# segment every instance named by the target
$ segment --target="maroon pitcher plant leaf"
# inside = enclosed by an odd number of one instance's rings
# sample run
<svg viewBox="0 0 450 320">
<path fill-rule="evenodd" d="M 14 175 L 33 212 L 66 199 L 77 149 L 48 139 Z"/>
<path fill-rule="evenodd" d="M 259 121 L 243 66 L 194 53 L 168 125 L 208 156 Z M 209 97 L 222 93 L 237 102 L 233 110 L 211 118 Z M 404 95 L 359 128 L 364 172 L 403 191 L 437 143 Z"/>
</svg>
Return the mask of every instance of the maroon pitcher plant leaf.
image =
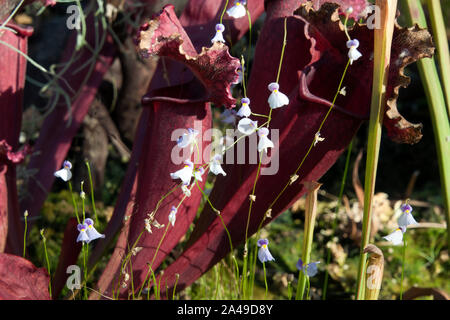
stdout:
<svg viewBox="0 0 450 320">
<path fill-rule="evenodd" d="M 1 253 L 0 256 L 0 300 L 49 300 L 50 298 L 48 290 L 49 284 L 49 276 L 47 272 L 44 268 L 37 268 L 28 260 L 13 255 Z"/>
<path fill-rule="evenodd" d="M 144 57 L 157 54 L 182 63 L 197 77 L 185 84 L 151 91 L 143 100 L 144 106 L 149 109 L 145 138 L 146 144 L 139 163 L 136 196 L 136 202 L 129 227 L 128 244 L 131 248 L 138 238 L 137 247 L 142 248 L 137 255 L 132 257 L 132 263 L 134 287 L 140 287 L 149 274 L 149 265 L 154 271 L 164 258 L 175 246 L 186 232 L 197 212 L 202 195 L 196 184 L 192 185 L 191 195 L 182 201 L 185 196 L 178 186 L 181 181 L 172 179 L 170 174 L 182 168 L 182 160 L 192 160 L 196 166 L 209 162 L 209 156 L 205 150 L 207 137 L 212 121 L 209 100 L 229 108 L 234 107 L 235 100 L 231 95 L 230 86 L 238 77 L 239 60 L 230 56 L 228 52 L 228 47 L 222 44 L 215 44 L 210 48 L 203 48 L 199 55 L 175 14 L 173 5 L 165 6 L 159 15 L 143 27 L 138 38 L 138 49 Z M 199 131 L 198 148 L 193 148 L 193 154 L 183 151 L 182 156 L 174 158 L 174 154 L 179 155 L 181 150 L 175 141 L 189 128 Z M 154 220 L 167 227 L 153 229 L 151 233 L 145 230 L 145 220 L 152 212 Z M 172 206 L 177 207 L 177 219 L 173 226 L 169 223 L 168 216 Z M 111 283 L 109 289 L 103 292 L 108 296 L 112 294 L 115 283 Z M 176 189 L 168 195 L 159 206 L 159 201 L 169 190 Z M 205 180 L 197 182 L 203 190 Z M 111 269 L 117 272 L 117 267 Z"/>
<path fill-rule="evenodd" d="M 22 114 L 23 89 L 25 80 L 26 60 L 24 57 L 12 49 L 14 48 L 26 54 L 27 52 L 27 38 L 33 33 L 32 28 L 22 28 L 12 24 L 6 25 L 17 33 L 14 33 L 10 30 L 3 30 L 0 39 L 12 48 L 8 47 L 4 44 L 0 44 L 0 70 L 4 71 L 0 80 L 0 252 L 4 252 L 5 248 L 7 252 L 20 252 L 23 248 L 23 223 L 20 219 L 16 182 L 16 164 L 21 162 L 28 151 L 28 148 L 19 151 L 19 138 Z"/>
<path fill-rule="evenodd" d="M 76 218 L 70 218 L 67 223 L 64 233 L 64 238 L 61 247 L 61 252 L 58 261 L 58 265 L 53 275 L 52 286 L 52 296 L 56 299 L 66 284 L 67 278 L 71 275 L 67 273 L 67 268 L 71 265 L 76 265 L 79 254 L 81 250 L 81 243 L 77 243 L 76 240 L 79 233 L 77 229 L 77 222 Z"/>
<path fill-rule="evenodd" d="M 34 153 L 31 158 L 27 169 L 38 169 L 37 173 L 28 182 L 26 187 L 28 196 L 21 202 L 21 210 L 28 210 L 31 218 L 39 215 L 41 207 L 55 179 L 54 172 L 60 168 L 67 155 L 73 138 L 87 113 L 105 73 L 114 59 L 115 50 L 112 39 L 101 27 L 96 31 L 93 14 L 86 17 L 86 41 L 91 48 L 95 48 L 99 50 L 97 59 L 92 59 L 92 52 L 86 48 L 81 49 L 80 57 L 74 61 L 62 76 L 66 81 L 59 80 L 60 85 L 70 95 L 71 103 L 70 109 L 62 97 L 54 109 L 46 118 L 43 124 L 37 141 L 34 147 Z M 67 63 L 74 52 L 77 41 L 77 33 L 73 32 L 66 47 L 61 61 Z M 104 43 L 102 47 L 98 48 L 97 35 L 100 40 L 104 36 Z M 32 224 L 33 219 L 30 219 L 30 228 Z M 85 63 L 91 59 L 90 65 Z"/>
<path fill-rule="evenodd" d="M 272 153 L 272 162 L 263 168 L 268 170 L 277 158 L 279 167 L 275 175 L 261 174 L 256 187 L 256 200 L 253 206 L 249 227 L 249 235 L 255 233 L 267 211 L 271 209 L 271 217 L 263 221 L 265 225 L 285 210 L 305 192 L 301 181 L 318 180 L 335 162 L 348 145 L 363 121 L 368 118 L 371 95 L 373 32 L 364 26 L 355 26 L 350 32 L 350 36 L 359 40 L 363 57 L 350 66 L 344 82 L 348 94 L 339 96 L 333 109 L 321 130 L 321 135 L 325 140 L 314 146 L 298 172 L 299 178 L 289 186 L 290 177 L 296 170 L 313 142 L 316 133 L 329 108 L 348 60 L 345 34 L 339 19 L 338 7 L 334 4 L 323 5 L 319 12 L 302 8 L 294 14 L 298 1 L 275 1 L 266 1 L 267 18 L 256 47 L 255 58 L 249 85 L 249 96 L 255 113 L 268 113 L 267 99 L 269 95 L 267 84 L 275 80 L 281 50 L 283 18 L 288 15 L 288 41 L 279 84 L 281 91 L 289 93 L 290 102 L 288 106 L 274 111 L 270 129 L 279 129 L 279 144 Z M 176 290 L 181 290 L 193 282 L 227 254 L 230 249 L 224 228 L 208 207 L 205 207 L 190 239 L 188 248 L 165 270 L 161 283 L 167 283 L 170 289 L 174 283 L 176 274 L 180 275 Z M 227 176 L 217 178 L 211 197 L 212 201 L 221 214 L 230 231 L 234 245 L 243 242 L 245 235 L 245 227 L 249 210 L 249 198 L 257 172 L 257 165 L 244 165 L 244 170 L 235 165 L 225 165 Z M 417 28 L 405 29 L 396 28 L 394 35 L 393 52 L 387 92 L 388 103 L 386 113 L 395 105 L 399 87 L 407 85 L 407 79 L 403 74 L 404 67 L 420 58 L 431 55 L 430 34 Z M 391 122 L 385 119 L 388 134 L 396 141 L 406 143 L 417 142 L 420 137 L 419 125 L 396 126 L 396 132 L 390 129 Z M 286 190 L 278 197 L 280 193 L 288 183 Z"/>
</svg>

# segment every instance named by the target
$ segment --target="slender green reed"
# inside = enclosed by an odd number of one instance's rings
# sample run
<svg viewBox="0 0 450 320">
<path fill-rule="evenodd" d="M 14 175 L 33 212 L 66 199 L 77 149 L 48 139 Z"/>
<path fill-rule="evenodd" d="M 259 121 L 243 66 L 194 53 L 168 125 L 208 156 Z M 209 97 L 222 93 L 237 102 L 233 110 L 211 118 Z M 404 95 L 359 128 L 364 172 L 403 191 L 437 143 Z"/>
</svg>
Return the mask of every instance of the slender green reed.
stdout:
<svg viewBox="0 0 450 320">
<path fill-rule="evenodd" d="M 419 71 L 425 91 L 429 107 L 430 116 L 433 127 L 436 149 L 441 180 L 441 185 L 442 193 L 445 209 L 445 213 L 447 225 L 447 244 L 450 248 L 450 161 L 447 160 L 450 153 L 450 124 L 445 105 L 445 100 L 441 84 L 440 83 L 438 73 L 434 59 L 425 58 L 417 61 Z M 405 10 L 407 18 L 410 24 L 418 24 L 422 29 L 427 27 L 425 16 L 420 1 L 412 0 L 406 0 L 407 10 Z"/>
<path fill-rule="evenodd" d="M 78 209 L 74 194 L 73 195 L 73 190 L 72 185 L 70 179 L 68 182 L 68 185 L 71 196 L 74 209 L 78 224 L 80 224 L 81 223 L 78 212 Z"/>
<path fill-rule="evenodd" d="M 305 211 L 304 232 L 302 244 L 303 244 L 302 255 L 302 261 L 305 267 L 310 261 L 313 239 L 316 216 L 317 216 L 317 197 L 318 191 L 321 185 L 320 183 L 313 181 L 304 183 L 307 193 L 305 207 Z M 297 285 L 296 300 L 303 300 L 304 295 L 305 291 L 305 287 L 308 281 L 308 274 L 301 269 L 299 271 L 299 277 Z"/>
<path fill-rule="evenodd" d="M 374 66 L 372 96 L 370 113 L 368 142 L 366 164 L 364 195 L 364 210 L 362 232 L 362 238 L 360 248 L 360 255 L 357 285 L 357 290 L 356 299 L 360 300 L 364 298 L 365 281 L 365 269 L 367 257 L 367 253 L 364 253 L 364 248 L 368 245 L 370 236 L 370 228 L 373 210 L 373 200 L 380 145 L 384 112 L 385 97 L 387 84 L 393 32 L 394 28 L 395 16 L 397 9 L 397 0 L 377 0 L 376 3 L 381 9 L 381 29 L 374 29 Z"/>
<path fill-rule="evenodd" d="M 335 217 L 332 224 L 332 237 L 335 234 L 337 225 L 338 215 L 345 187 L 348 170 L 353 146 L 353 139 L 348 147 L 345 164 L 344 172 L 341 180 L 341 184 L 337 202 L 335 210 Z M 331 250 L 329 247 L 327 251 L 327 256 L 325 272 L 323 289 L 322 300 L 326 300 L 327 291 L 328 285 L 328 280 L 329 276 L 328 267 L 331 261 Z"/>
<path fill-rule="evenodd" d="M 50 264 L 48 256 L 47 248 L 46 243 L 46 238 L 44 234 L 44 229 L 41 229 L 40 232 L 43 242 L 44 252 L 46 260 L 48 273 L 49 275 L 49 285 L 48 287 L 50 299 L 52 299 L 52 292 L 51 277 L 51 273 Z"/>
<path fill-rule="evenodd" d="M 91 196 L 91 200 L 92 208 L 95 218 L 96 223 L 98 223 L 98 218 L 96 210 L 95 202 L 94 197 L 94 191 L 93 182 L 92 178 L 90 165 L 88 161 L 86 159 L 85 164 L 86 165 L 88 172 L 89 180 Z"/>
<path fill-rule="evenodd" d="M 406 246 L 407 248 L 406 234 L 404 234 L 403 242 L 402 255 L 402 269 L 401 273 L 400 292 L 400 299 L 401 301 L 403 297 L 404 283 L 404 274 L 406 258 Z"/>
<path fill-rule="evenodd" d="M 450 116 L 450 56 L 448 44 L 447 33 L 441 6 L 440 1 L 432 0 L 427 0 L 427 6 L 429 10 L 433 33 L 433 38 L 437 48 L 437 56 L 440 68 L 440 73 L 442 80 L 442 86 L 445 94 L 448 116 Z"/>
<path fill-rule="evenodd" d="M 23 249 L 23 258 L 25 258 L 26 250 L 26 244 L 27 228 L 27 222 L 28 212 L 29 211 L 25 210 L 24 215 L 24 224 L 25 222 L 24 232 Z"/>
</svg>

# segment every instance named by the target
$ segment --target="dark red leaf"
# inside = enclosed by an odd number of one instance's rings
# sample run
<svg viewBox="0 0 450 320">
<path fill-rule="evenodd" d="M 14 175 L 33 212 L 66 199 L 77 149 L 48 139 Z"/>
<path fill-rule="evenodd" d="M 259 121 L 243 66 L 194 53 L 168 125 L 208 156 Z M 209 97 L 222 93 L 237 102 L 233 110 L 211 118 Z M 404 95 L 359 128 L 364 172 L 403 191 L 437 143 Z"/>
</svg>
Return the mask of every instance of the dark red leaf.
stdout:
<svg viewBox="0 0 450 320">
<path fill-rule="evenodd" d="M 33 179 L 29 179 L 27 185 L 27 194 L 32 195 L 21 201 L 21 210 L 28 210 L 31 218 L 39 215 L 41 207 L 46 198 L 55 178 L 53 173 L 60 168 L 71 145 L 72 139 L 78 130 L 95 96 L 97 89 L 114 58 L 115 50 L 111 36 L 106 36 L 104 45 L 99 52 L 99 56 L 92 66 L 92 71 L 88 66 L 77 73 L 73 72 L 87 61 L 92 58 L 92 52 L 84 47 L 80 57 L 73 63 L 62 76 L 75 91 L 79 90 L 79 94 L 75 97 L 62 80 L 60 84 L 71 95 L 72 103 L 70 110 L 63 98 L 43 123 L 39 137 L 34 147 L 34 152 L 27 169 L 38 169 Z M 86 19 L 87 26 L 86 39 L 91 48 L 96 47 L 96 37 L 93 16 L 89 15 Z M 71 36 L 63 55 L 62 62 L 67 62 L 75 49 L 77 35 L 75 31 Z M 105 31 L 99 28 L 97 37 L 101 38 Z M 30 220 L 30 228 L 33 224 L 32 220 Z"/>
<path fill-rule="evenodd" d="M 48 290 L 49 282 L 49 276 L 47 272 L 44 268 L 37 268 L 29 261 L 20 257 L 8 254 L 0 254 L 0 300 L 49 300 L 50 298 Z"/>
<path fill-rule="evenodd" d="M 229 108 L 234 107 L 236 101 L 232 96 L 230 90 L 230 85 L 238 79 L 238 75 L 237 70 L 240 65 L 239 60 L 230 56 L 228 51 L 228 47 L 220 42 L 216 42 L 209 48 L 202 48 L 202 52 L 198 54 L 181 24 L 177 18 L 172 4 L 164 7 L 161 13 L 147 24 L 145 29 L 140 31 L 138 39 L 139 43 L 138 45 L 141 55 L 145 57 L 156 55 L 167 57 L 186 65 L 202 83 L 206 89 L 206 93 L 202 96 L 196 97 L 197 101 L 211 101 L 219 105 L 223 104 Z M 215 33 L 214 28 L 210 32 Z"/>
<path fill-rule="evenodd" d="M 6 251 L 11 252 L 22 252 L 23 246 L 23 224 L 20 219 L 17 194 L 16 179 L 16 170 L 15 165 L 23 160 L 24 156 L 28 152 L 28 148 L 18 151 L 22 113 L 23 90 L 25 79 L 26 63 L 26 59 L 21 55 L 4 45 L 0 45 L 0 70 L 4 71 L 0 81 L 0 190 L 1 194 L 0 199 L 0 252 Z M 16 33 L 6 30 L 2 30 L 2 41 L 27 54 L 27 39 L 33 32 L 32 28 L 22 28 L 12 24 L 6 25 L 16 31 Z"/>
<path fill-rule="evenodd" d="M 108 296 L 117 285 L 121 260 L 124 256 L 127 245 L 131 246 L 142 230 L 147 213 L 151 212 L 162 195 L 175 185 L 168 173 L 178 170 L 179 166 L 173 165 L 169 155 L 175 143 L 169 144 L 159 142 L 164 137 L 169 137 L 174 128 L 189 128 L 197 119 L 203 132 L 211 127 L 211 116 L 208 104 L 200 101 L 212 98 L 193 96 L 194 92 L 204 92 L 199 82 L 189 73 L 178 71 L 186 68 L 172 60 L 166 60 L 166 75 L 161 68 L 157 72 L 149 89 L 153 91 L 144 102 L 148 102 L 151 114 L 143 114 L 149 128 L 144 140 L 150 142 L 143 155 L 144 159 L 140 163 L 136 201 L 130 233 L 128 237 L 128 227 L 124 227 L 113 255 L 98 284 L 99 290 Z M 237 59 L 232 59 L 223 45 L 214 50 L 207 50 L 193 67 L 198 76 L 206 86 L 207 92 L 216 92 L 226 99 L 225 103 L 230 106 L 229 84 L 234 78 Z M 170 252 L 184 234 L 195 216 L 201 196 L 199 191 L 193 188 L 192 196 L 178 209 L 176 226 L 171 228 L 153 264 L 153 269 L 156 269 L 165 256 Z M 197 0 L 189 2 L 181 18 L 188 27 L 194 43 L 210 43 L 211 34 L 194 32 L 196 28 L 207 29 L 199 21 L 211 26 L 213 32 L 215 23 L 212 17 L 217 15 L 218 6 L 216 1 L 202 1 L 202 6 L 198 7 Z M 135 287 L 141 284 L 148 270 L 146 263 L 152 260 L 155 250 L 163 231 L 154 229 L 153 234 L 146 234 L 137 245 L 144 248 L 132 262 L 134 272 Z M 173 12 L 172 7 L 168 6 L 162 12 L 163 20 L 170 16 L 174 25 L 165 25 L 157 32 L 163 32 L 167 28 L 184 36 L 183 46 L 189 45 L 187 50 L 197 56 L 196 51 Z M 214 72 L 214 66 L 214 55 L 225 58 L 221 62 L 229 74 L 223 74 L 231 80 L 226 84 L 210 81 L 211 73 L 205 74 L 208 69 Z M 178 189 L 175 194 L 168 197 L 157 213 L 156 220 L 167 225 L 167 216 L 172 205 L 177 205 L 182 194 Z M 262 1 L 254 1 L 250 7 L 255 18 L 262 13 Z M 239 32 L 232 33 L 236 38 L 243 35 L 248 24 L 236 23 Z M 163 88 L 169 84 L 173 85 L 169 89 L 155 90 L 159 88 Z M 223 64 L 230 61 L 235 63 L 233 67 Z M 225 89 L 225 94 L 212 86 Z M 167 45 L 179 43 L 167 41 Z M 200 20 L 189 20 L 199 16 Z M 148 181 L 158 181 L 153 183 Z"/>
<path fill-rule="evenodd" d="M 58 265 L 53 275 L 52 286 L 52 295 L 54 299 L 58 298 L 61 291 L 64 287 L 67 279 L 70 274 L 67 273 L 67 268 L 71 265 L 76 265 L 78 257 L 81 250 L 81 243 L 77 243 L 76 241 L 79 233 L 77 229 L 77 222 L 76 218 L 70 218 L 67 223 L 62 244 L 61 247 L 61 251 L 58 262 Z"/>
</svg>

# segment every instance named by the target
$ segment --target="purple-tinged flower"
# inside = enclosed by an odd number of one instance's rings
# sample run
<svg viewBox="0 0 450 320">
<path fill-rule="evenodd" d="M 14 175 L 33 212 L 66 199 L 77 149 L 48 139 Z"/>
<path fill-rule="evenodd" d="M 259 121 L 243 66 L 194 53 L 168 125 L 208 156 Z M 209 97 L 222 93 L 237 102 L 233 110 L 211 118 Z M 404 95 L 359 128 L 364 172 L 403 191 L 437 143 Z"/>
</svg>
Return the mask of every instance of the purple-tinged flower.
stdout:
<svg viewBox="0 0 450 320">
<path fill-rule="evenodd" d="M 199 167 L 198 169 L 194 170 L 193 175 L 195 179 L 199 181 L 203 181 L 202 179 L 202 175 L 203 175 L 205 171 L 203 167 Z"/>
<path fill-rule="evenodd" d="M 284 94 L 279 91 L 279 84 L 275 82 L 273 82 L 268 85 L 268 89 L 272 92 L 269 97 L 268 101 L 270 108 L 275 109 L 289 104 L 289 98 Z"/>
<path fill-rule="evenodd" d="M 236 117 L 237 113 L 235 110 L 226 109 L 221 115 L 220 118 L 223 123 L 228 124 L 232 124 L 234 125 L 236 121 Z"/>
<path fill-rule="evenodd" d="M 359 42 L 357 39 L 353 39 L 348 41 L 347 40 L 346 46 L 347 44 L 347 48 L 349 48 L 348 56 L 350 60 L 350 64 L 354 63 L 352 62 L 358 60 L 362 55 L 357 49 L 359 46 Z"/>
<path fill-rule="evenodd" d="M 267 137 L 269 133 L 269 129 L 265 127 L 262 128 L 257 131 L 259 138 L 258 148 L 258 152 L 262 152 L 263 151 L 267 153 L 267 149 L 270 148 L 274 148 L 274 145 L 272 141 Z"/>
<path fill-rule="evenodd" d="M 311 262 L 305 265 L 303 263 L 302 259 L 300 258 L 297 263 L 296 266 L 298 270 L 300 270 L 305 273 L 308 277 L 312 277 L 316 275 L 318 271 L 318 267 L 316 266 L 321 262 L 319 261 Z"/>
<path fill-rule="evenodd" d="M 168 216 L 169 221 L 172 225 L 173 227 L 174 225 L 176 220 L 177 208 L 174 206 L 173 205 L 169 214 L 169 218 Z"/>
<path fill-rule="evenodd" d="M 55 177 L 58 177 L 67 182 L 68 181 L 71 179 L 72 175 L 71 171 L 72 165 L 70 161 L 66 160 L 65 160 L 63 164 L 63 168 L 59 170 L 54 173 Z"/>
<path fill-rule="evenodd" d="M 252 120 L 248 118 L 244 118 L 240 120 L 238 124 L 238 131 L 244 134 L 245 135 L 250 135 L 255 132 L 258 126 L 258 122 L 256 121 L 252 121 Z"/>
<path fill-rule="evenodd" d="M 87 232 L 86 233 L 88 227 L 87 224 L 83 223 L 84 224 L 78 224 L 77 228 L 80 233 L 79 234 L 77 238 L 76 242 L 80 242 L 80 241 L 89 243 L 87 242 L 91 241 L 90 240 L 88 235 Z"/>
<path fill-rule="evenodd" d="M 87 225 L 87 229 L 86 232 L 89 238 L 88 243 L 99 238 L 105 238 L 105 235 L 98 232 L 93 225 L 94 225 L 94 221 L 92 219 L 88 218 L 87 217 L 84 221 L 84 224 Z"/>
<path fill-rule="evenodd" d="M 402 212 L 403 212 L 401 216 L 398 219 L 398 225 L 401 227 L 408 227 L 409 225 L 418 224 L 417 222 L 412 215 L 411 211 L 412 212 L 413 211 L 412 207 L 408 204 L 403 204 L 401 207 Z"/>
<path fill-rule="evenodd" d="M 219 23 L 218 25 L 217 23 L 215 27 L 216 33 L 215 35 L 211 40 L 212 43 L 216 42 L 220 42 L 225 43 L 225 41 L 223 37 L 223 33 L 225 29 L 225 27 L 224 25 Z"/>
<path fill-rule="evenodd" d="M 188 132 L 186 133 L 185 133 L 177 139 L 177 144 L 180 148 L 184 148 L 189 146 L 193 144 L 195 142 L 196 136 L 197 136 L 199 132 L 197 130 L 190 128 L 188 128 Z"/>
<path fill-rule="evenodd" d="M 388 235 L 382 238 L 392 243 L 394 245 L 398 245 L 402 244 L 403 240 L 403 233 L 407 232 L 406 231 L 406 227 L 402 226 L 399 226 L 395 231 Z"/>
<path fill-rule="evenodd" d="M 245 7 L 246 1 L 244 1 L 236 0 L 233 6 L 226 11 L 226 12 L 229 16 L 234 18 L 237 19 L 245 16 L 246 14 L 246 9 Z"/>
<path fill-rule="evenodd" d="M 269 241 L 266 239 L 260 239 L 257 241 L 257 245 L 260 249 L 258 251 L 258 257 L 261 262 L 264 263 L 268 261 L 273 261 L 275 260 L 271 254 L 268 248 Z"/>
<path fill-rule="evenodd" d="M 187 185 L 184 185 L 184 183 L 181 187 L 181 189 L 186 197 L 190 197 L 191 196 L 191 192 Z"/>
<path fill-rule="evenodd" d="M 245 98 L 241 99 L 241 101 L 242 104 L 241 107 L 237 113 L 238 116 L 243 117 L 249 117 L 251 114 L 251 110 L 249 106 L 250 102 L 250 99 L 248 98 Z"/>
<path fill-rule="evenodd" d="M 190 183 L 193 172 L 193 170 L 194 166 L 192 162 L 188 160 L 184 161 L 185 166 L 181 169 L 173 173 L 170 173 L 171 178 L 175 180 L 176 179 L 181 179 L 184 185 L 189 185 Z"/>
</svg>

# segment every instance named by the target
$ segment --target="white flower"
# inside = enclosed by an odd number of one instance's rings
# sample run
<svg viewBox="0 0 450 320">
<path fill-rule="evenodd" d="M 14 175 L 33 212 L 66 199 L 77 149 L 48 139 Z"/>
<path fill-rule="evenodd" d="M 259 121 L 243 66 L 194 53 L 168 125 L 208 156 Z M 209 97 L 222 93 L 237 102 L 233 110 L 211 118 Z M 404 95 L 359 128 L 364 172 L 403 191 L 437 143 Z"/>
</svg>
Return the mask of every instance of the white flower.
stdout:
<svg viewBox="0 0 450 320">
<path fill-rule="evenodd" d="M 193 174 L 194 178 L 199 181 L 203 181 L 202 179 L 202 175 L 203 175 L 205 171 L 203 167 L 200 167 L 194 171 Z"/>
<path fill-rule="evenodd" d="M 215 35 L 211 40 L 212 43 L 216 42 L 220 42 L 225 43 L 225 41 L 223 37 L 223 31 L 225 30 L 225 26 L 224 25 L 219 23 L 218 25 L 217 23 L 215 27 L 216 33 Z"/>
<path fill-rule="evenodd" d="M 285 105 L 289 105 L 289 100 L 287 96 L 279 91 L 279 84 L 274 82 L 268 85 L 268 89 L 272 92 L 268 98 L 268 102 L 271 108 L 274 109 L 279 108 Z"/>
<path fill-rule="evenodd" d="M 320 132 L 318 132 L 315 134 L 314 141 L 314 145 L 312 146 L 316 146 L 317 143 L 325 140 L 326 139 L 320 136 Z"/>
<path fill-rule="evenodd" d="M 417 224 L 419 224 L 417 222 L 412 215 L 411 210 L 412 212 L 412 208 L 409 204 L 405 204 L 401 206 L 401 209 L 403 213 L 398 219 L 398 223 L 399 227 L 406 227 L 410 225 Z"/>
<path fill-rule="evenodd" d="M 177 145 L 181 148 L 183 148 L 187 147 L 195 142 L 196 136 L 197 136 L 199 132 L 197 130 L 190 128 L 188 128 L 188 133 L 184 133 L 183 135 L 179 137 L 177 141 Z"/>
<path fill-rule="evenodd" d="M 191 192 L 187 186 L 183 184 L 181 187 L 181 189 L 186 197 L 190 197 L 191 196 Z"/>
<path fill-rule="evenodd" d="M 238 79 L 234 82 L 231 84 L 235 85 L 241 83 L 243 79 L 243 72 L 245 71 L 245 67 L 243 67 L 240 65 L 237 70 L 238 75 Z"/>
<path fill-rule="evenodd" d="M 402 244 L 403 240 L 403 234 L 406 230 L 406 227 L 399 226 L 401 227 L 398 228 L 393 232 L 387 236 L 383 237 L 385 240 L 389 241 L 394 245 L 398 245 Z"/>
<path fill-rule="evenodd" d="M 169 214 L 169 218 L 168 218 L 170 223 L 171 223 L 173 227 L 176 220 L 176 218 L 177 208 L 174 206 L 172 206 L 172 208 Z"/>
<path fill-rule="evenodd" d="M 231 109 L 226 109 L 221 115 L 220 117 L 222 122 L 226 124 L 232 124 L 234 125 L 236 121 L 236 116 L 237 112 L 235 110 Z"/>
<path fill-rule="evenodd" d="M 88 225 L 84 223 L 82 224 L 78 224 L 77 227 L 78 231 L 80 232 L 77 238 L 76 242 L 81 242 L 79 241 L 86 242 L 90 242 L 89 237 L 86 232 L 88 226 L 86 226 Z"/>
<path fill-rule="evenodd" d="M 181 169 L 173 173 L 170 173 L 171 178 L 175 180 L 176 179 L 181 179 L 184 185 L 189 185 L 193 172 L 193 168 L 194 166 L 192 162 L 188 160 L 184 161 L 185 166 Z"/>
<path fill-rule="evenodd" d="M 226 11 L 229 16 L 234 18 L 237 19 L 242 17 L 246 15 L 246 10 L 244 4 L 245 6 L 245 1 L 242 1 L 239 0 L 235 1 L 234 5 Z"/>
<path fill-rule="evenodd" d="M 210 165 L 210 171 L 214 174 L 216 175 L 221 174 L 224 176 L 226 176 L 226 174 L 222 168 L 221 165 L 220 161 L 222 160 L 222 156 L 217 154 L 212 159 Z"/>
<path fill-rule="evenodd" d="M 359 41 L 356 39 L 352 39 L 354 40 L 348 40 L 346 44 L 349 49 L 348 56 L 350 60 L 350 64 L 352 64 L 354 60 L 355 61 L 358 60 L 362 55 L 357 49 L 359 46 Z"/>
<path fill-rule="evenodd" d="M 267 149 L 270 148 L 274 148 L 274 145 L 272 141 L 267 137 L 269 133 L 269 132 L 268 128 L 264 127 L 258 130 L 259 141 L 258 146 L 258 152 L 259 152 L 263 151 L 267 153 Z"/>
<path fill-rule="evenodd" d="M 71 171 L 72 166 L 71 162 L 66 160 L 63 164 L 63 168 L 55 172 L 53 176 L 58 177 L 67 182 L 68 181 L 71 179 L 72 175 Z"/>
<path fill-rule="evenodd" d="M 244 134 L 245 135 L 249 135 L 255 132 L 258 126 L 257 125 L 257 121 L 252 121 L 252 120 L 248 118 L 244 118 L 240 120 L 238 124 L 238 131 Z"/>
<path fill-rule="evenodd" d="M 251 114 L 251 110 L 249 106 L 250 102 L 250 99 L 248 98 L 245 98 L 241 99 L 241 101 L 242 104 L 241 107 L 237 113 L 238 116 L 243 117 L 249 117 Z"/>
<path fill-rule="evenodd" d="M 88 218 L 87 217 L 84 221 L 84 224 L 87 225 L 87 229 L 86 232 L 89 238 L 89 241 L 87 241 L 88 243 L 99 238 L 105 238 L 105 236 L 104 234 L 100 234 L 94 227 L 94 222 L 92 219 Z"/>
</svg>

